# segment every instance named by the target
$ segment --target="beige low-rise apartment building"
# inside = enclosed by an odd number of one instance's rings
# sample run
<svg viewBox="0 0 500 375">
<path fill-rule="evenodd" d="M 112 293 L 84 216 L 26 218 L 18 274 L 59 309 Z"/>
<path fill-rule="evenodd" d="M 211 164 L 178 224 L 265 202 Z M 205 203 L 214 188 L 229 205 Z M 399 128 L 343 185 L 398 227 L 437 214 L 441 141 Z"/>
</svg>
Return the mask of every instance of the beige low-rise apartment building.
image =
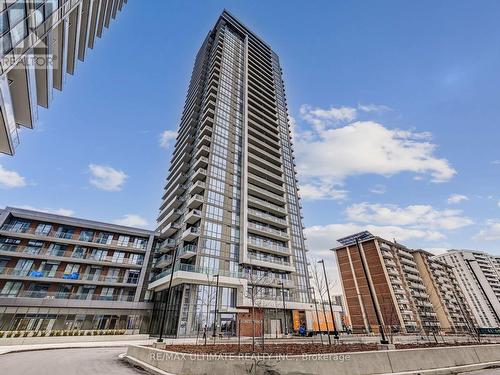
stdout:
<svg viewBox="0 0 500 375">
<path fill-rule="evenodd" d="M 444 332 L 468 332 L 473 331 L 476 326 L 476 322 L 471 313 L 471 311 L 459 286 L 452 267 L 441 261 L 435 258 L 435 255 L 424 250 L 418 249 L 411 252 L 414 258 L 427 293 L 432 304 L 441 328 Z"/>
</svg>

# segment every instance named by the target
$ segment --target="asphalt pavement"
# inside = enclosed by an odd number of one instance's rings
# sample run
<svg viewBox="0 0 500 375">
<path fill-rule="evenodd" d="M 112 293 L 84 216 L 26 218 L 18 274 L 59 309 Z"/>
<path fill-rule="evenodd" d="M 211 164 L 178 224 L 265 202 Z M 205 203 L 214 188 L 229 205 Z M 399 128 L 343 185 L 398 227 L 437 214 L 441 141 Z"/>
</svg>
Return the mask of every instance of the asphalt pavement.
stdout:
<svg viewBox="0 0 500 375">
<path fill-rule="evenodd" d="M 131 366 L 122 361 L 118 358 L 119 354 L 126 352 L 126 347 L 105 347 L 103 348 L 81 348 L 50 350 L 42 350 L 11 353 L 0 355 L 0 374 L 5 375 L 139 375 L 144 375 L 147 373 Z"/>
</svg>

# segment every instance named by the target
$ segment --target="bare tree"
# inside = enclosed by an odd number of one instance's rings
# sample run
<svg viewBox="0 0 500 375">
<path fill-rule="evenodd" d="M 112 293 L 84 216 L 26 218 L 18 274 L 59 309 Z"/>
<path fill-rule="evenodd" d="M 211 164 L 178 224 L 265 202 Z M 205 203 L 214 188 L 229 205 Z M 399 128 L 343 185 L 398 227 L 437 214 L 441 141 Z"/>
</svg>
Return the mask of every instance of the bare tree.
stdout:
<svg viewBox="0 0 500 375">
<path fill-rule="evenodd" d="M 200 329 L 199 324 L 202 323 L 204 345 L 207 345 L 207 340 L 209 328 L 208 323 L 210 319 L 210 310 L 211 306 L 215 303 L 216 297 L 215 277 L 207 273 L 206 276 L 206 284 L 200 285 L 199 284 L 198 288 L 202 287 L 206 287 L 206 295 L 204 292 L 201 296 L 198 289 L 198 299 L 197 304 L 201 306 L 200 311 L 198 318 L 199 320 L 197 332 L 197 338 L 196 342 L 198 342 L 199 333 Z M 217 317 L 214 317 L 214 324 L 216 324 Z"/>
<path fill-rule="evenodd" d="M 245 277 L 248 282 L 248 287 L 246 293 L 247 298 L 249 298 L 251 302 L 252 326 L 252 351 L 255 352 L 256 321 L 255 315 L 256 309 L 260 309 L 261 313 L 263 308 L 262 298 L 264 292 L 267 292 L 268 288 L 274 286 L 272 277 L 271 278 L 263 272 L 258 272 L 252 267 L 245 268 Z M 262 347 L 264 347 L 264 318 L 258 320 L 261 322 L 262 340 Z"/>
</svg>

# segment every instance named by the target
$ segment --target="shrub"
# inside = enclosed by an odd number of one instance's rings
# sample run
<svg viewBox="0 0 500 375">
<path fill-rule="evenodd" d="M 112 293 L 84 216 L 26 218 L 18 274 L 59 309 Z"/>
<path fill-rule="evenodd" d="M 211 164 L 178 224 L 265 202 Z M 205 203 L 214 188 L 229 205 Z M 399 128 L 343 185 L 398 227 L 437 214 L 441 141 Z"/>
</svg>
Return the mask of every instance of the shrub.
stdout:
<svg viewBox="0 0 500 375">
<path fill-rule="evenodd" d="M 16 333 L 15 331 L 13 337 L 20 337 L 21 333 L 20 331 L 16 331 Z"/>
<path fill-rule="evenodd" d="M 92 335 L 92 331 L 87 331 L 86 334 L 88 336 Z"/>
<path fill-rule="evenodd" d="M 45 337 L 47 333 L 46 331 L 41 331 L 40 334 L 41 337 Z"/>
<path fill-rule="evenodd" d="M 13 333 L 14 332 L 10 331 L 6 333 L 6 338 L 8 338 L 12 337 Z"/>
<path fill-rule="evenodd" d="M 0 331 L 0 338 L 2 338 L 4 336 L 5 332 L 4 331 Z"/>
</svg>

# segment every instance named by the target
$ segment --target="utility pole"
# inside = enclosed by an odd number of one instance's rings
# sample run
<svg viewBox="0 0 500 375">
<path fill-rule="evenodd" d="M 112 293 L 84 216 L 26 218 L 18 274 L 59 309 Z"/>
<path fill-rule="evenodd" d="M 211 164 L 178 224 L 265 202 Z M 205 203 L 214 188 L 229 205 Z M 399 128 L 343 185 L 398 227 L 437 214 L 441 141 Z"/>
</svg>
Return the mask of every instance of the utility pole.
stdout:
<svg viewBox="0 0 500 375">
<path fill-rule="evenodd" d="M 215 305 L 215 311 L 214 322 L 213 333 L 214 341 L 215 343 L 217 324 L 218 305 L 218 300 L 219 282 L 219 274 L 215 275 L 216 279 L 217 277 L 216 286 Z"/>
<path fill-rule="evenodd" d="M 322 264 L 324 275 L 326 286 L 327 293 L 328 297 L 330 310 L 332 318 L 333 330 L 334 335 L 334 339 L 339 339 L 338 332 L 336 328 L 335 319 L 334 315 L 333 310 L 330 293 L 326 270 L 324 260 L 321 260 L 317 262 Z M 326 315 L 325 318 L 326 320 Z"/>
<path fill-rule="evenodd" d="M 162 316 L 161 323 L 160 334 L 158 339 L 157 342 L 163 342 L 163 332 L 166 319 L 168 315 L 167 314 L 167 308 L 170 301 L 171 291 L 173 278 L 175 270 L 175 268 L 177 257 L 178 248 L 176 247 L 174 251 L 174 255 L 173 260 L 171 267 L 171 270 L 169 283 L 166 300 L 165 305 Z"/>
<path fill-rule="evenodd" d="M 368 287 L 369 292 L 375 313 L 381 335 L 381 344 L 389 344 L 389 341 L 386 339 L 381 319 L 380 313 L 376 305 L 374 293 L 373 289 L 368 277 L 368 273 L 366 267 L 358 239 L 356 239 L 356 244 L 363 270 L 364 274 Z"/>
<path fill-rule="evenodd" d="M 283 334 L 286 335 L 287 335 L 288 331 L 287 327 L 286 314 L 285 296 L 284 293 L 284 284 L 282 280 L 280 283 L 282 288 L 281 287 L 282 291 L 283 311 L 284 325 L 284 330 Z"/>
</svg>

